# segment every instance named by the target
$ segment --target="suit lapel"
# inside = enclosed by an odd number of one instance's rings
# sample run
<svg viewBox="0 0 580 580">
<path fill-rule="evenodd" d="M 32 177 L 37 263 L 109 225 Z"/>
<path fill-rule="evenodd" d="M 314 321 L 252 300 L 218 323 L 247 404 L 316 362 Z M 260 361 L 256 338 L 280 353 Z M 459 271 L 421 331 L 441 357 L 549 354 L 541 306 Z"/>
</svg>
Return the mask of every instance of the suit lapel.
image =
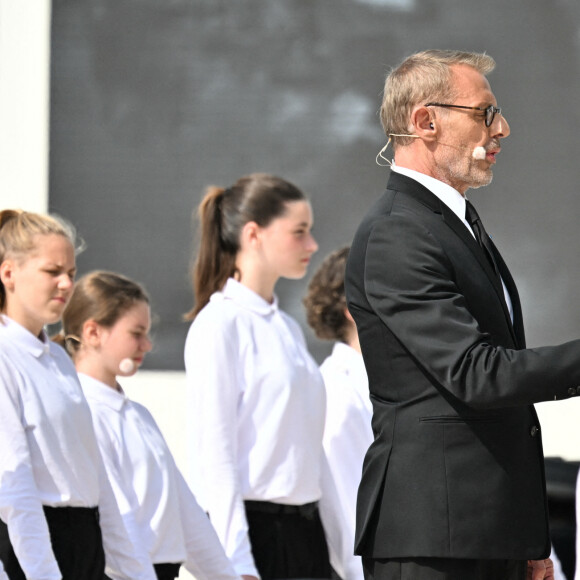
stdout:
<svg viewBox="0 0 580 580">
<path fill-rule="evenodd" d="M 390 189 L 404 192 L 435 212 L 441 214 L 444 221 L 468 247 L 492 284 L 499 299 L 515 344 L 520 346 L 525 343 L 520 301 L 515 283 L 504 261 L 493 243 L 494 255 L 502 278 L 505 284 L 511 299 L 514 315 L 513 324 L 505 299 L 503 287 L 484 252 L 465 225 L 449 207 L 423 185 L 406 176 L 392 172 L 387 186 Z"/>
</svg>

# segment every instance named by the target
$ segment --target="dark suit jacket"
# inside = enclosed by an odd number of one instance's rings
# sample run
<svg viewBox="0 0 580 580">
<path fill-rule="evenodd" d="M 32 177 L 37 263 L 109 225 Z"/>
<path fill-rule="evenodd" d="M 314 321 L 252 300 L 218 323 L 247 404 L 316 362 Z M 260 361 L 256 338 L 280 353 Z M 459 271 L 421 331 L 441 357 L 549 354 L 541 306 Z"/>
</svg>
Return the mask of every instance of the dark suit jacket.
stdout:
<svg viewBox="0 0 580 580">
<path fill-rule="evenodd" d="M 506 308 L 502 288 L 479 245 L 461 221 L 443 202 L 416 181 L 393 171 L 386 192 L 362 221 L 354 239 L 348 262 L 345 282 L 348 306 L 356 322 L 370 386 L 375 440 L 365 456 L 357 508 L 356 553 L 376 558 L 413 557 L 537 559 L 547 557 L 550 550 L 542 445 L 534 402 L 569 397 L 580 382 L 580 340 L 557 346 L 526 350 L 520 303 L 514 282 L 499 254 L 495 255 L 514 306 L 513 326 Z"/>
</svg>

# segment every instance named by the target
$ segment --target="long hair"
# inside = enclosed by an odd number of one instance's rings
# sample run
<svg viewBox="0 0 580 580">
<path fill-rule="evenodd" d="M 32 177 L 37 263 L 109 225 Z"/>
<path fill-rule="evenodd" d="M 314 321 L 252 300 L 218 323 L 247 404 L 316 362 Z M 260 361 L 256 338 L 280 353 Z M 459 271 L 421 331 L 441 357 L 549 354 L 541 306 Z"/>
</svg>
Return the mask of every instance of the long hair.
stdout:
<svg viewBox="0 0 580 580">
<path fill-rule="evenodd" d="M 192 279 L 194 294 L 194 307 L 183 317 L 187 320 L 192 320 L 207 303 L 213 293 L 222 289 L 228 278 L 234 276 L 236 269 L 236 257 L 240 247 L 240 238 L 243 227 L 251 221 L 265 228 L 273 219 L 283 216 L 287 209 L 287 203 L 306 199 L 304 193 L 294 185 L 276 176 L 260 173 L 255 173 L 241 178 L 231 187 L 225 188 L 214 186 L 208 187 L 197 211 L 200 228 L 199 247 L 192 271 Z"/>
</svg>

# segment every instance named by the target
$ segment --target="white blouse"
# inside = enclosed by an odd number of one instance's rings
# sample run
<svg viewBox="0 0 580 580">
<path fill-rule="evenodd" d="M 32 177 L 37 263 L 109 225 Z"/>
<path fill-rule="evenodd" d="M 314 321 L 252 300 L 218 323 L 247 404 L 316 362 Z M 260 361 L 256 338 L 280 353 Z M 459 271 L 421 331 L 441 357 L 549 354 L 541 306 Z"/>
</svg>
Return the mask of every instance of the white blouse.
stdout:
<svg viewBox="0 0 580 580">
<path fill-rule="evenodd" d="M 191 443 L 192 487 L 202 506 L 206 509 L 230 560 L 239 574 L 258 575 L 252 557 L 243 500 L 257 500 L 296 505 L 317 501 L 320 497 L 320 471 L 325 408 L 324 384 L 316 363 L 309 354 L 299 324 L 278 308 L 277 299 L 271 304 L 235 280 L 229 278 L 222 292 L 216 292 L 191 325 L 185 347 L 185 360 L 188 388 L 188 410 Z"/>
<path fill-rule="evenodd" d="M 61 575 L 51 547 L 49 532 L 42 506 L 99 507 L 108 575 L 114 578 L 155 580 L 155 573 L 151 565 L 146 569 L 136 558 L 123 526 L 113 493 L 108 482 L 92 426 L 89 407 L 84 397 L 72 362 L 63 349 L 48 339 L 43 331 L 40 339 L 6 316 L 0 314 L 0 516 L 8 527 L 16 556 L 28 579 L 61 580 Z"/>
<path fill-rule="evenodd" d="M 326 423 L 323 441 L 325 456 L 323 472 L 323 496 L 320 502 L 321 517 L 325 528 L 332 566 L 343 580 L 363 580 L 361 558 L 354 555 L 354 536 L 356 517 L 356 499 L 362 471 L 363 459 L 373 439 L 371 426 L 372 408 L 369 396 L 368 380 L 362 355 L 345 343 L 336 343 L 331 354 L 320 367 L 325 383 L 327 399 Z"/>
<path fill-rule="evenodd" d="M 134 545 L 143 551 L 143 557 L 154 563 L 180 563 L 199 580 L 235 580 L 239 578 L 226 556 L 214 530 L 183 478 L 165 441 L 153 417 L 145 407 L 129 399 L 126 395 L 87 375 L 79 373 L 80 382 L 92 412 L 93 423 L 108 475 L 129 535 Z"/>
</svg>

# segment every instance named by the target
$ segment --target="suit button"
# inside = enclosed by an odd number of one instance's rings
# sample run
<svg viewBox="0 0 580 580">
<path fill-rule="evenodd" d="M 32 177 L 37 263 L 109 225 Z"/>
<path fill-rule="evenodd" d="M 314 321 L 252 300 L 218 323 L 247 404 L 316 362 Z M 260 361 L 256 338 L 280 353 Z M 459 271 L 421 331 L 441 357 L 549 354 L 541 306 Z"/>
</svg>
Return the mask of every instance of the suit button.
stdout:
<svg viewBox="0 0 580 580">
<path fill-rule="evenodd" d="M 571 396 L 575 396 L 577 393 L 576 389 L 574 387 L 570 387 L 568 390 L 568 394 Z"/>
<path fill-rule="evenodd" d="M 534 425 L 531 429 L 530 431 L 530 435 L 533 437 L 535 437 L 539 431 L 539 429 L 538 427 Z"/>
</svg>

